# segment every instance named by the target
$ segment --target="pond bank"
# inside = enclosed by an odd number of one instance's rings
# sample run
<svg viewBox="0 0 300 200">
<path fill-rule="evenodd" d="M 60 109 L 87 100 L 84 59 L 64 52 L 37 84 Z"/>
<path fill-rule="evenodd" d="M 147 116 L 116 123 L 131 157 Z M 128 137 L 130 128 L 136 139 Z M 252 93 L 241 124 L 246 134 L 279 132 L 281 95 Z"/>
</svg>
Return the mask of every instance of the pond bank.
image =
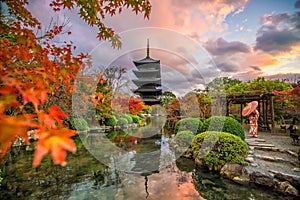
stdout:
<svg viewBox="0 0 300 200">
<path fill-rule="evenodd" d="M 222 176 L 230 179 L 237 183 L 245 185 L 252 183 L 272 188 L 276 191 L 297 197 L 300 195 L 300 165 L 297 154 L 298 146 L 294 145 L 290 137 L 282 134 L 274 134 L 263 132 L 261 132 L 258 138 L 252 138 L 246 134 L 246 141 L 250 149 L 248 157 L 246 159 L 248 165 L 243 166 L 235 164 L 228 164 L 223 167 L 220 173 Z"/>
</svg>

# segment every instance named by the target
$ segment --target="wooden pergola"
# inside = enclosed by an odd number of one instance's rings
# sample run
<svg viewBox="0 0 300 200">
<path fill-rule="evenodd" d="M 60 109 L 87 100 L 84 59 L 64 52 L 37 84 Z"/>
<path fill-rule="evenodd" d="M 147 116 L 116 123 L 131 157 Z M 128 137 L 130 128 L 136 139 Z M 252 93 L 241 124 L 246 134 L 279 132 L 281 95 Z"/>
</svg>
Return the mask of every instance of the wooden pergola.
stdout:
<svg viewBox="0 0 300 200">
<path fill-rule="evenodd" d="M 241 118 L 240 122 L 242 125 L 243 121 L 242 110 L 246 105 L 246 103 L 248 103 L 252 101 L 258 101 L 259 103 L 258 108 L 257 108 L 260 114 L 259 123 L 259 128 L 262 130 L 267 130 L 272 132 L 273 134 L 275 131 L 274 108 L 273 96 L 274 96 L 271 92 L 251 91 L 247 92 L 241 93 L 235 93 L 227 94 L 226 97 L 226 104 L 227 106 L 226 113 L 227 117 L 230 113 L 230 105 L 235 104 L 239 104 L 240 106 L 240 112 Z M 270 115 L 267 114 L 269 113 Z"/>
</svg>

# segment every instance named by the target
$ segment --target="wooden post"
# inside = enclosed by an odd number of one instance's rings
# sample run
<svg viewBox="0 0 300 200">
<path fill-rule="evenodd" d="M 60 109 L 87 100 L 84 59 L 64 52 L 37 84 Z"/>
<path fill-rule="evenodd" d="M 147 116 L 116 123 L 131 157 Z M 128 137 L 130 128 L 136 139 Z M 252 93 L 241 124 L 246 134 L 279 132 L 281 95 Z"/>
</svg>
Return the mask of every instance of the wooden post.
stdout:
<svg viewBox="0 0 300 200">
<path fill-rule="evenodd" d="M 241 121 L 240 122 L 242 126 L 243 123 L 243 119 L 242 121 L 243 117 L 242 114 L 243 104 L 241 102 L 240 107 L 240 117 Z"/>
<path fill-rule="evenodd" d="M 274 120 L 275 122 L 274 115 L 274 108 L 273 97 L 274 96 L 270 95 L 270 103 L 271 117 L 272 128 L 271 129 L 271 133 L 276 133 L 275 126 Z"/>
</svg>

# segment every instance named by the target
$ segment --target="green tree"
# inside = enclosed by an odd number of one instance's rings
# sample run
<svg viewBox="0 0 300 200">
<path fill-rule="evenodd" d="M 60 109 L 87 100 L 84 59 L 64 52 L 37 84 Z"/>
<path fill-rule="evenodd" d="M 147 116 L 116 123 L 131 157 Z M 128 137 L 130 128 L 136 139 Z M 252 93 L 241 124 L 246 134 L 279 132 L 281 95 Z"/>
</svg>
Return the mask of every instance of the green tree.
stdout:
<svg viewBox="0 0 300 200">
<path fill-rule="evenodd" d="M 207 84 L 206 88 L 204 89 L 208 92 L 217 92 L 224 91 L 224 92 L 229 88 L 237 84 L 243 83 L 241 81 L 237 79 L 233 79 L 226 77 L 221 77 L 219 78 L 215 78 L 214 80 Z"/>
<path fill-rule="evenodd" d="M 160 97 L 160 102 L 162 106 L 166 106 L 164 105 L 168 104 L 173 101 L 176 100 L 176 95 L 170 91 L 166 91 L 162 93 Z"/>
<path fill-rule="evenodd" d="M 104 124 L 105 120 L 108 119 L 112 118 L 113 116 L 111 104 L 112 100 L 112 90 L 107 81 L 103 79 L 103 78 L 101 75 L 97 85 L 95 96 L 95 103 L 94 101 L 96 113 L 96 117 L 98 121 L 101 125 Z"/>
</svg>

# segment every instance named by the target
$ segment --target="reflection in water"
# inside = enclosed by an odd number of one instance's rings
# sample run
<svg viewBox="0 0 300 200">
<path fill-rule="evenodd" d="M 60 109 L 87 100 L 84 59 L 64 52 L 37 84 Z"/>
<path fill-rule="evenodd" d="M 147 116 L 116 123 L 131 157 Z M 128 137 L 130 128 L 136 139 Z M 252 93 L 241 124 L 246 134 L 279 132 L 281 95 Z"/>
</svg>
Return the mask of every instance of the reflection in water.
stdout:
<svg viewBox="0 0 300 200">
<path fill-rule="evenodd" d="M 202 196 L 206 199 L 254 199 L 258 200 L 267 199 L 279 199 L 289 198 L 266 192 L 268 191 L 257 188 L 251 189 L 246 187 L 242 187 L 222 180 L 216 175 L 211 174 L 204 171 L 194 170 L 194 162 L 183 158 L 176 159 L 175 154 L 170 146 L 172 138 L 159 134 L 151 135 L 146 131 L 147 137 L 142 136 L 136 143 L 128 144 L 117 150 L 113 142 L 114 138 L 108 139 L 107 135 L 95 134 L 90 134 L 82 138 L 83 143 L 79 138 L 75 139 L 78 149 L 76 154 L 68 155 L 67 159 L 68 163 L 67 167 L 62 167 L 53 165 L 50 157 L 46 157 L 38 168 L 33 169 L 31 165 L 34 152 L 16 148 L 6 157 L 5 165 L 1 167 L 3 172 L 4 179 L 0 188 L 0 199 L 68 199 L 72 200 L 93 199 L 102 200 L 151 199 L 155 200 L 159 199 L 174 200 L 202 200 Z M 98 153 L 106 159 L 105 165 L 100 162 L 94 157 Z M 126 140 L 126 134 L 122 133 L 112 133 L 122 139 Z M 144 133 L 142 128 L 134 134 Z M 154 143 L 158 140 L 160 141 L 160 146 Z M 94 147 L 92 154 L 90 152 L 90 147 Z M 128 136 L 134 136 L 133 130 Z M 88 143 L 89 151 L 85 148 Z"/>
</svg>

